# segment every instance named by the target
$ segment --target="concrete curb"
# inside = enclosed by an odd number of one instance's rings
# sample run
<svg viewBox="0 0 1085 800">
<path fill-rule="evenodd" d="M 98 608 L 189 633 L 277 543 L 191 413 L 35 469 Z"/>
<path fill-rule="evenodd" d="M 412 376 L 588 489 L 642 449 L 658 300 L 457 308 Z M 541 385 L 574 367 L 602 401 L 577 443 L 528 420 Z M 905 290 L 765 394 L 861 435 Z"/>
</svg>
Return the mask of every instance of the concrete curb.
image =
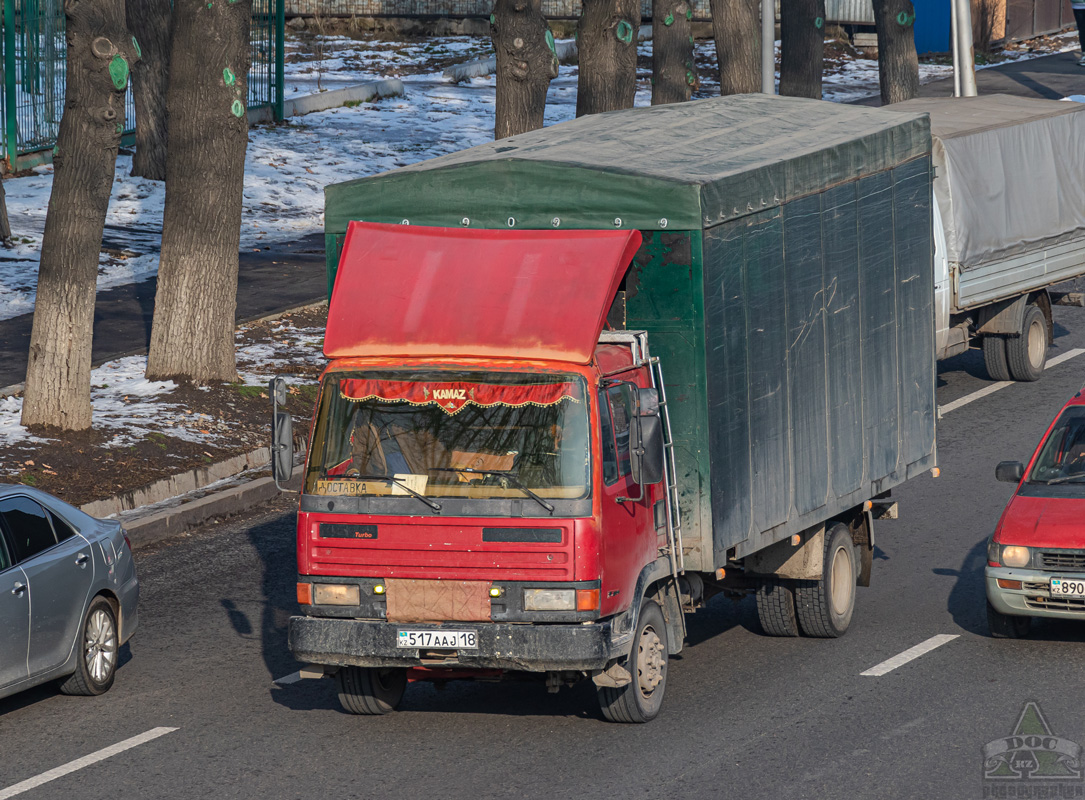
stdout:
<svg viewBox="0 0 1085 800">
<path fill-rule="evenodd" d="M 234 476 L 249 469 L 266 466 L 270 463 L 270 451 L 268 447 L 261 448 L 215 463 L 161 479 L 150 484 L 103 500 L 93 501 L 80 507 L 87 514 L 97 517 L 106 517 L 164 501 L 205 487 L 217 481 Z"/>
<path fill-rule="evenodd" d="M 228 516 L 240 513 L 277 496 L 280 492 L 271 477 L 262 477 L 178 506 L 157 512 L 126 523 L 125 527 L 132 545 L 136 550 L 178 535 L 214 517 Z"/>
<path fill-rule="evenodd" d="M 330 109 L 342 106 L 348 103 L 358 103 L 398 96 L 402 96 L 406 93 L 404 83 L 396 78 L 378 81 L 284 100 L 284 117 L 287 118 Z M 269 106 L 249 111 L 249 124 L 272 121 L 273 115 Z"/>
</svg>

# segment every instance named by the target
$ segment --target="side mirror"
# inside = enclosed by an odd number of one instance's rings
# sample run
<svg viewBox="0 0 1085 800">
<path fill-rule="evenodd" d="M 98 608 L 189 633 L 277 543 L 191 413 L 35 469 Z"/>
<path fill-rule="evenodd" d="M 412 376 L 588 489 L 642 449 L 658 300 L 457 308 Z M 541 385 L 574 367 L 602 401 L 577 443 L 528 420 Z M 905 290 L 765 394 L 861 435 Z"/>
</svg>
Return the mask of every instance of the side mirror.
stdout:
<svg viewBox="0 0 1085 800">
<path fill-rule="evenodd" d="M 272 403 L 272 423 L 271 466 L 273 479 L 278 489 L 283 490 L 282 484 L 291 478 L 293 471 L 293 447 L 292 416 L 281 406 L 285 406 L 287 393 L 285 379 L 276 376 L 269 383 L 269 393 Z"/>
<path fill-rule="evenodd" d="M 662 423 L 659 416 L 643 416 L 630 419 L 630 466 L 631 474 L 635 482 L 641 485 L 656 484 L 664 479 L 664 453 Z"/>
<path fill-rule="evenodd" d="M 640 388 L 638 392 L 639 415 L 643 417 L 654 416 L 659 416 L 659 394 L 657 389 L 651 388 Z"/>
<path fill-rule="evenodd" d="M 995 476 L 998 481 L 1019 483 L 1024 474 L 1024 466 L 1021 462 L 1013 461 L 1002 461 L 996 467 Z"/>
</svg>

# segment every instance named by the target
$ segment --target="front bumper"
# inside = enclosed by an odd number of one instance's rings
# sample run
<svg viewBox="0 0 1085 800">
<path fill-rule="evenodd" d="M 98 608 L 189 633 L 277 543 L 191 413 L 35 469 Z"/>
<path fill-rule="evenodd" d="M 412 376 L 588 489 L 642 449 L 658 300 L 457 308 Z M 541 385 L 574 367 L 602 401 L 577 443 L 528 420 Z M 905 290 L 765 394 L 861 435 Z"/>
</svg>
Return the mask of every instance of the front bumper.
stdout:
<svg viewBox="0 0 1085 800">
<path fill-rule="evenodd" d="M 1070 571 L 1055 573 L 1026 568 L 992 567 L 988 565 L 985 569 L 985 578 L 987 598 L 993 607 L 1003 614 L 1014 616 L 1042 617 L 1085 620 L 1085 597 L 1051 597 L 1050 582 L 1052 577 L 1085 580 L 1085 573 Z M 1022 589 L 1003 589 L 996 584 L 998 579 L 1021 581 Z"/>
<path fill-rule="evenodd" d="M 289 646 L 296 659 L 314 664 L 369 667 L 452 666 L 485 669 L 503 669 L 533 672 L 604 669 L 622 644 L 628 644 L 628 635 L 613 642 L 611 620 L 583 624 L 511 624 L 489 623 L 397 624 L 380 621 L 294 616 L 289 623 Z M 396 647 L 399 628 L 411 630 L 471 630 L 477 633 L 478 649 L 430 651 Z"/>
</svg>

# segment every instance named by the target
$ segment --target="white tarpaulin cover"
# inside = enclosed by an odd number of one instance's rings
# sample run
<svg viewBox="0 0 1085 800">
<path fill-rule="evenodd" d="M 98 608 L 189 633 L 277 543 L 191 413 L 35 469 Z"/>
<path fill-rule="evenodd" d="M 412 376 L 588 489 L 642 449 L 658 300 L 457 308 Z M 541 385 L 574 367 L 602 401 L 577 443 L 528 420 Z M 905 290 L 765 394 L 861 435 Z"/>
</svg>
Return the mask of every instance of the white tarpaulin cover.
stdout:
<svg viewBox="0 0 1085 800">
<path fill-rule="evenodd" d="M 975 97 L 918 99 L 886 106 L 886 110 L 930 113 L 933 142 L 932 153 L 936 172 L 934 189 L 945 230 L 948 258 L 964 269 L 1085 236 L 1085 104 L 997 95 Z"/>
</svg>

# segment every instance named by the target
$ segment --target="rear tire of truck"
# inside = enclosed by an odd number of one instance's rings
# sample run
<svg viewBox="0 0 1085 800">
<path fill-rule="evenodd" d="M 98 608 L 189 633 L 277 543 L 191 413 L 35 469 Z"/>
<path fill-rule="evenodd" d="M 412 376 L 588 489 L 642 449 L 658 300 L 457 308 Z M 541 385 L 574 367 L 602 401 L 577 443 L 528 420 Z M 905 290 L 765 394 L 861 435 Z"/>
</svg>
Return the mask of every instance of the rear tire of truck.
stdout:
<svg viewBox="0 0 1085 800">
<path fill-rule="evenodd" d="M 1015 381 L 1036 381 L 1042 374 L 1046 364 L 1048 343 L 1047 322 L 1043 312 L 1037 305 L 1026 305 L 1021 336 L 1007 339 L 1005 343 L 1009 371 Z"/>
<path fill-rule="evenodd" d="M 340 667 L 336 674 L 339 700 L 344 710 L 354 714 L 367 715 L 381 715 L 393 711 L 398 705 L 404 693 L 407 682 L 406 669 L 400 668 L 383 669 L 379 668 L 365 668 L 354 666 Z"/>
<path fill-rule="evenodd" d="M 793 637 L 799 636 L 799 630 L 795 607 L 795 600 L 791 586 L 775 579 L 765 579 L 758 588 L 756 598 L 758 617 L 763 630 L 768 636 Z"/>
<path fill-rule="evenodd" d="M 630 723 L 647 723 L 658 715 L 664 698 L 669 652 L 666 624 L 659 604 L 647 599 L 641 609 L 630 654 L 623 665 L 631 675 L 633 681 L 622 687 L 597 687 L 597 696 L 602 714 L 609 722 Z"/>
<path fill-rule="evenodd" d="M 1027 637 L 1031 626 L 1031 618 L 1026 616 L 1013 616 L 1003 614 L 995 609 L 988 599 L 987 604 L 987 618 L 989 631 L 992 638 L 1002 638 L 1017 639 Z"/>
<path fill-rule="evenodd" d="M 982 338 L 982 347 L 985 367 L 991 379 L 997 381 L 1010 381 L 1011 377 L 1006 352 L 1006 340 L 1002 336 L 989 335 Z"/>
<path fill-rule="evenodd" d="M 823 579 L 816 581 L 798 581 L 795 587 L 795 605 L 800 628 L 806 636 L 821 638 L 836 638 L 845 634 L 850 624 L 854 610 L 858 571 L 855 548 L 850 531 L 845 525 L 837 523 L 826 532 L 823 565 Z"/>
</svg>

